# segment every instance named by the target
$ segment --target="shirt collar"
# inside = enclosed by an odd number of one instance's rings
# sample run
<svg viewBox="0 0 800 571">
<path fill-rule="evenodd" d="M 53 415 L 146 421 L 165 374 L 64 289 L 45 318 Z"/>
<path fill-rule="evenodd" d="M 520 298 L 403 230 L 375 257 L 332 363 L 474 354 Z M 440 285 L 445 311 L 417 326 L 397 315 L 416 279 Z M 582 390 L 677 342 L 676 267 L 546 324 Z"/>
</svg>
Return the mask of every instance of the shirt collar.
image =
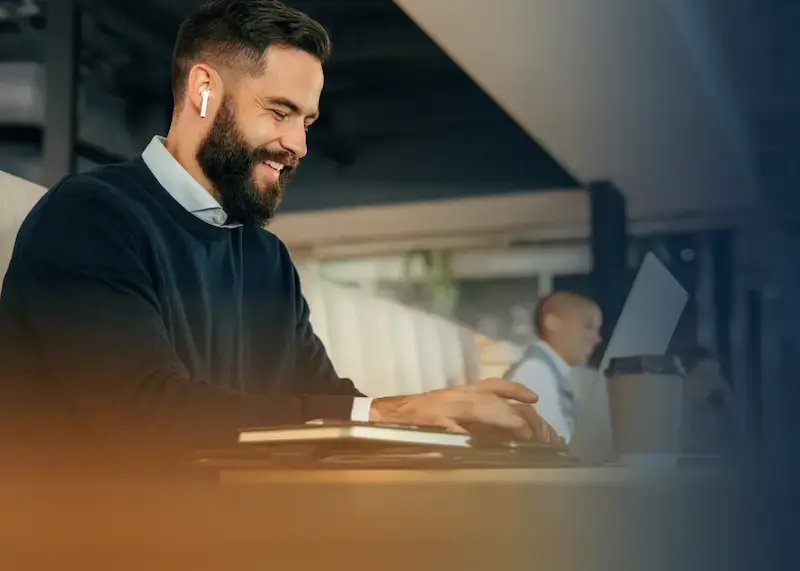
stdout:
<svg viewBox="0 0 800 571">
<path fill-rule="evenodd" d="M 552 358 L 560 374 L 566 377 L 570 374 L 572 368 L 547 342 L 540 340 L 535 343 L 539 347 Z"/>
<path fill-rule="evenodd" d="M 211 225 L 220 227 L 231 228 L 240 226 L 240 224 L 227 224 L 227 215 L 218 202 L 200 183 L 196 181 L 170 153 L 165 146 L 166 139 L 155 135 L 142 154 L 142 159 L 157 180 L 172 197 L 177 202 L 189 212 Z"/>
</svg>

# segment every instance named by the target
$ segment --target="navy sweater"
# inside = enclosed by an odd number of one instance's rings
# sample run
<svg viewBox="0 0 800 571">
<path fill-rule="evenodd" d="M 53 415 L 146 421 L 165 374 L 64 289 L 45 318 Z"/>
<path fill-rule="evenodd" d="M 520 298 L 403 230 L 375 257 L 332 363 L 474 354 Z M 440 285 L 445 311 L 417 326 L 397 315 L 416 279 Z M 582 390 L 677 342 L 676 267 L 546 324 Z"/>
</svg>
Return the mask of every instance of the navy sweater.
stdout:
<svg viewBox="0 0 800 571">
<path fill-rule="evenodd" d="M 13 416 L 48 439 L 78 430 L 77 437 L 87 443 L 101 441 L 113 447 L 123 433 L 154 443 L 174 442 L 193 447 L 232 444 L 240 427 L 299 422 L 315 418 L 348 419 L 354 396 L 363 396 L 349 380 L 338 377 L 311 325 L 295 267 L 284 244 L 269 231 L 252 227 L 220 228 L 206 224 L 180 206 L 156 180 L 140 158 L 130 162 L 68 177 L 46 194 L 22 224 L 0 297 L 0 348 L 6 404 L 14 403 Z"/>
</svg>

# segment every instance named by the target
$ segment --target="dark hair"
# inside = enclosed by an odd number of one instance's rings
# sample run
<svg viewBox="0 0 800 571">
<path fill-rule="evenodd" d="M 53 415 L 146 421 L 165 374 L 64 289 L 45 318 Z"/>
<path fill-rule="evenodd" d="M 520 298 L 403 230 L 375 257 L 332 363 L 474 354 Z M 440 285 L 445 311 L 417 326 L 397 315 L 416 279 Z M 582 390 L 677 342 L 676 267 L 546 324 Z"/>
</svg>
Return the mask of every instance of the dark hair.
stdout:
<svg viewBox="0 0 800 571">
<path fill-rule="evenodd" d="M 172 64 L 172 87 L 174 99 L 177 106 L 185 94 L 189 71 L 193 65 L 203 60 L 226 67 L 236 67 L 246 74 L 256 75 L 263 73 L 264 55 L 269 46 L 278 45 L 299 49 L 316 57 L 323 63 L 330 57 L 331 41 L 324 27 L 306 14 L 275 0 L 206 0 L 199 8 L 188 16 L 180 26 L 174 48 Z"/>
</svg>

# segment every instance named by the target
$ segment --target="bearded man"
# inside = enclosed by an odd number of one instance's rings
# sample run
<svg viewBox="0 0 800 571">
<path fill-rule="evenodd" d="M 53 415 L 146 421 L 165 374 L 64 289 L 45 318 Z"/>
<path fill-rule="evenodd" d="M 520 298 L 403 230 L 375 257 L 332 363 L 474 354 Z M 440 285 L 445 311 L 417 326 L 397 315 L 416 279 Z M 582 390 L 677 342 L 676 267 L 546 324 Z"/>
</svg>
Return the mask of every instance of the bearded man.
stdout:
<svg viewBox="0 0 800 571">
<path fill-rule="evenodd" d="M 307 153 L 306 135 L 316 121 L 331 44 L 325 29 L 305 14 L 273 0 L 209 0 L 183 21 L 175 45 L 172 68 L 175 109 L 167 137 L 155 137 L 140 156 L 128 162 L 68 176 L 47 192 L 22 224 L 0 298 L 0 356 L 3 360 L 3 418 L 17 442 L 39 442 L 50 456 L 56 449 L 83 457 L 128 458 L 133 448 L 153 451 L 233 444 L 241 427 L 297 423 L 319 418 L 439 426 L 454 430 L 477 424 L 513 430 L 518 437 L 554 441 L 558 438 L 531 406 L 537 395 L 517 383 L 496 378 L 417 395 L 369 399 L 348 379 L 339 377 L 309 322 L 309 311 L 296 270 L 285 245 L 264 227 L 274 215 L 286 186 Z"/>
</svg>

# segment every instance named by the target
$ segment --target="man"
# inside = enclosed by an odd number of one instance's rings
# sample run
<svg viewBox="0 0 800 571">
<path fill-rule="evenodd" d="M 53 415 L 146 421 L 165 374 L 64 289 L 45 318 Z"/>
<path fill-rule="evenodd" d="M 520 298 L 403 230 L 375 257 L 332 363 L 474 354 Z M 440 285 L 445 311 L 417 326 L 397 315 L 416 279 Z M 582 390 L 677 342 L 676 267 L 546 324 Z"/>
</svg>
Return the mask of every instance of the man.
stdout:
<svg viewBox="0 0 800 571">
<path fill-rule="evenodd" d="M 438 426 L 456 430 L 475 423 L 511 430 L 520 438 L 558 439 L 531 407 L 537 395 L 517 384 L 498 379 L 416 395 L 369 400 L 347 379 L 339 378 L 309 323 L 309 312 L 295 268 L 283 242 L 262 227 L 272 218 L 286 186 L 306 153 L 306 133 L 316 121 L 323 82 L 323 64 L 332 48 L 325 30 L 308 16 L 272 0 L 209 0 L 185 20 L 179 32 L 173 57 L 174 116 L 167 138 L 154 138 L 140 158 L 61 180 L 34 208 L 21 227 L 0 298 L 0 351 L 4 360 L 5 401 L 19 432 L 43 441 L 84 442 L 90 457 L 97 449 L 114 456 L 122 445 L 171 450 L 234 443 L 239 427 L 301 422 L 321 418 Z"/>
<path fill-rule="evenodd" d="M 573 367 L 585 366 L 601 340 L 600 333 L 602 314 L 596 303 L 585 297 L 571 292 L 557 292 L 540 299 L 534 314 L 534 328 L 539 340 L 526 350 L 521 360 L 506 373 L 505 377 L 519 382 L 539 395 L 537 406 L 541 415 L 568 441 L 571 437 L 577 412 L 575 393 L 569 382 L 570 373 Z"/>
</svg>

